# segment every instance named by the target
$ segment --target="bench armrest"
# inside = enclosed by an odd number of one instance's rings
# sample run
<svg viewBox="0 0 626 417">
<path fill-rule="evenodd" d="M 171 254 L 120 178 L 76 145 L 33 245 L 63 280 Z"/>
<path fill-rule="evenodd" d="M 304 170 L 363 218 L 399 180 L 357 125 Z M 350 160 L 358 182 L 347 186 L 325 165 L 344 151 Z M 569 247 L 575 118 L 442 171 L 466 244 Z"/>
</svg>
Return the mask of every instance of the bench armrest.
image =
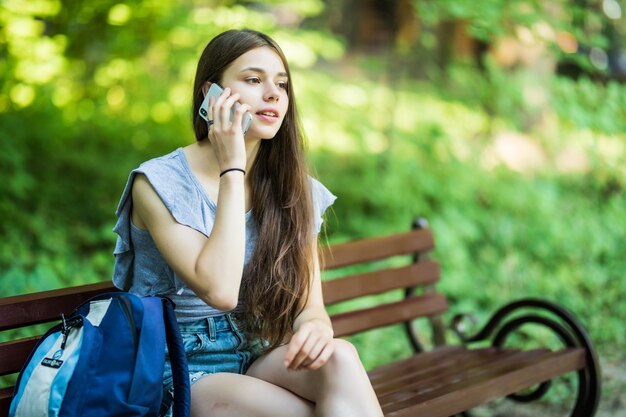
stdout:
<svg viewBox="0 0 626 417">
<path fill-rule="evenodd" d="M 491 340 L 492 346 L 503 347 L 508 336 L 516 331 L 525 324 L 538 324 L 553 331 L 567 348 L 583 348 L 586 353 L 586 367 L 578 372 L 579 386 L 579 404 L 586 402 L 591 405 L 587 412 L 596 409 L 600 398 L 601 384 L 601 373 L 598 357 L 594 346 L 585 328 L 571 312 L 562 306 L 550 301 L 532 298 L 526 298 L 509 303 L 497 310 L 491 317 L 483 328 L 474 335 L 467 335 L 461 326 L 468 316 L 464 314 L 457 314 L 452 318 L 451 328 L 464 344 L 468 344 Z M 512 398 L 519 401 L 528 401 L 541 396 L 547 391 L 549 381 L 541 385 L 536 391 L 526 395 L 514 394 Z M 594 415 L 584 413 L 580 415 Z"/>
</svg>

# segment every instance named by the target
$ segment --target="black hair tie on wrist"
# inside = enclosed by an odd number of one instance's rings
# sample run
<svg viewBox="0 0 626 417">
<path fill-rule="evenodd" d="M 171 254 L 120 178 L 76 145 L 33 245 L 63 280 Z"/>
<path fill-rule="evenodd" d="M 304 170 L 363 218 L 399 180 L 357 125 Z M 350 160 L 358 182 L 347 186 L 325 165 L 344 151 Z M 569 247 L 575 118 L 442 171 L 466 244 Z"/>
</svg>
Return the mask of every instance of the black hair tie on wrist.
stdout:
<svg viewBox="0 0 626 417">
<path fill-rule="evenodd" d="M 245 175 L 246 174 L 245 170 L 244 170 L 240 168 L 230 168 L 225 170 L 220 173 L 220 177 L 221 177 L 228 172 L 233 171 L 237 171 L 241 172 Z"/>
</svg>

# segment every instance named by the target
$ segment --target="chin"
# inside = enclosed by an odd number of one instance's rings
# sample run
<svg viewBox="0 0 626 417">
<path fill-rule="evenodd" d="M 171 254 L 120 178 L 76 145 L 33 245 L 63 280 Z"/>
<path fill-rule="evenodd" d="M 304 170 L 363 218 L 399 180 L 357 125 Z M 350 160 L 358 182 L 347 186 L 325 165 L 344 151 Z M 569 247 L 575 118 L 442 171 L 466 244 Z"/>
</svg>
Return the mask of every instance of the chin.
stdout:
<svg viewBox="0 0 626 417">
<path fill-rule="evenodd" d="M 279 130 L 267 129 L 263 129 L 262 131 L 254 132 L 249 132 L 247 133 L 252 133 L 252 135 L 259 138 L 263 140 L 268 140 L 273 139 L 276 135 L 278 131 Z"/>
</svg>

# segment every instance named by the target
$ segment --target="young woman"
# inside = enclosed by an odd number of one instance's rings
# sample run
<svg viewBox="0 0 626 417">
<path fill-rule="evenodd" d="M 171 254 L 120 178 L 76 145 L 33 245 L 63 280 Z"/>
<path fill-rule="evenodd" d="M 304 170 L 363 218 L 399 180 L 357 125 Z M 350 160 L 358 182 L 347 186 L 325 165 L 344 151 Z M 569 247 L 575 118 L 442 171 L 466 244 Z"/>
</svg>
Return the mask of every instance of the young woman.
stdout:
<svg viewBox="0 0 626 417">
<path fill-rule="evenodd" d="M 192 416 L 334 416 L 382 416 L 382 412 L 354 346 L 340 339 L 334 339 L 331 324 L 323 303 L 316 240 L 325 210 L 336 198 L 320 183 L 308 175 L 303 150 L 302 138 L 287 61 L 277 44 L 265 34 L 249 30 L 230 30 L 219 35 L 206 46 L 199 60 L 194 86 L 192 120 L 197 142 L 146 162 L 132 171 L 118 207 L 116 258 L 113 280 L 118 287 L 141 295 L 165 295 L 173 299 L 186 350 L 192 385 Z M 224 93 L 209 102 L 208 123 L 197 114 L 211 83 L 222 85 Z M 164 378 L 163 416 L 170 411 L 172 399 L 172 372 L 167 362 Z M 244 136 L 241 121 L 247 111 L 253 118 Z"/>
</svg>

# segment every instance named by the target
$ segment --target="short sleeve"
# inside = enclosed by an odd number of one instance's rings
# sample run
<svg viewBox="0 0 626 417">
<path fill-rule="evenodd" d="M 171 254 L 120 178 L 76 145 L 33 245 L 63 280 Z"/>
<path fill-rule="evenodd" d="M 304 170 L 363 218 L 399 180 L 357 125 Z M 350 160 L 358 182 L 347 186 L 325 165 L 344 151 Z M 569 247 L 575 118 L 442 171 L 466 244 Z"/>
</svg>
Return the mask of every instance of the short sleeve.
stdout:
<svg viewBox="0 0 626 417">
<path fill-rule="evenodd" d="M 322 183 L 311 177 L 311 187 L 314 217 L 314 225 L 316 234 L 320 234 L 324 214 L 328 207 L 333 204 L 337 197 L 328 190 Z"/>
<path fill-rule="evenodd" d="M 207 236 L 209 235 L 214 223 L 215 209 L 208 204 L 203 204 L 203 197 L 195 183 L 195 181 L 180 160 L 181 155 L 177 152 L 167 156 L 148 161 L 132 172 L 131 177 L 135 172 L 144 174 L 176 222 L 189 227 Z"/>
<path fill-rule="evenodd" d="M 123 290 L 138 287 L 140 292 L 155 283 L 144 282 L 148 277 L 133 277 L 134 265 L 136 255 L 131 236 L 133 226 L 131 222 L 132 204 L 132 185 L 137 174 L 144 174 L 176 222 L 196 230 L 204 235 L 208 236 L 213 225 L 214 213 L 207 204 L 202 204 L 202 197 L 177 160 L 177 155 L 174 153 L 148 161 L 131 171 L 116 211 L 117 221 L 113 229 L 117 235 L 117 239 L 114 252 L 115 260 L 113 275 L 113 282 L 115 286 Z M 155 290 L 163 290 L 167 287 L 180 291 L 184 285 L 183 281 L 172 272 L 167 282 L 160 283 L 163 287 Z"/>
<path fill-rule="evenodd" d="M 117 236 L 116 244 L 114 250 L 115 262 L 113 274 L 113 282 L 116 287 L 127 292 L 132 284 L 132 268 L 134 257 L 131 244 L 131 199 L 130 195 L 132 187 L 133 173 L 131 173 L 124 189 L 120 202 L 116 211 L 117 221 L 113 229 Z"/>
</svg>

